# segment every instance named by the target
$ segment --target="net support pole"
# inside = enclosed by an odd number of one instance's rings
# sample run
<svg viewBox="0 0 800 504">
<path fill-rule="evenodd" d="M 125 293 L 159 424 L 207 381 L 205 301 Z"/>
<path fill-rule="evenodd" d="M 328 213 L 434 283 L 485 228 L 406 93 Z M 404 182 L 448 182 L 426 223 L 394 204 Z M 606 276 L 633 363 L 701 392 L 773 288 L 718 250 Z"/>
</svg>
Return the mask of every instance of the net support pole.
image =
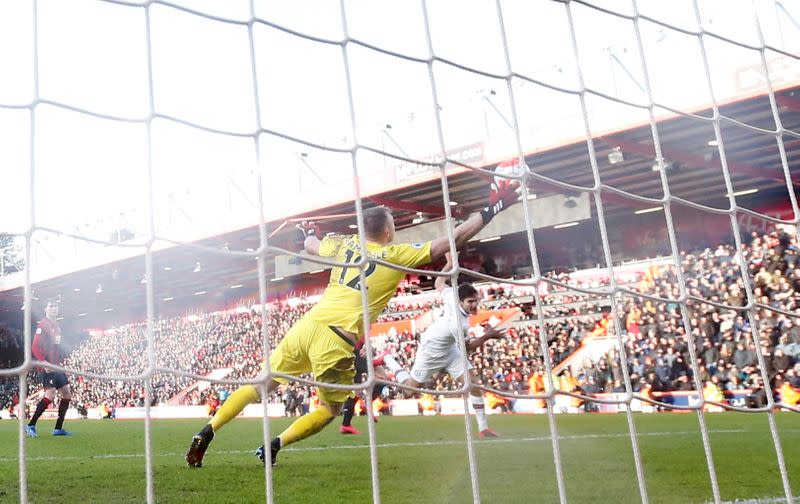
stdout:
<svg viewBox="0 0 800 504">
<path fill-rule="evenodd" d="M 19 380 L 19 427 L 18 431 L 19 441 L 19 497 L 21 504 L 28 504 L 28 491 L 26 453 L 26 434 L 25 430 L 27 413 L 28 376 L 32 367 L 32 334 L 31 330 L 32 316 L 31 260 L 32 252 L 32 238 L 36 224 L 35 191 L 36 149 L 35 135 L 36 125 L 36 105 L 40 100 L 39 77 L 38 10 L 38 0 L 33 0 L 31 4 L 32 12 L 32 22 L 33 88 L 33 100 L 29 110 L 29 151 L 30 167 L 28 179 L 29 188 L 28 229 L 25 234 L 25 279 L 23 307 L 24 354 L 23 371 Z"/>
<path fill-rule="evenodd" d="M 152 141 L 153 141 L 152 124 L 155 113 L 152 54 L 151 13 L 151 7 L 148 3 L 144 8 L 146 60 L 149 107 L 146 123 L 147 147 L 147 185 L 149 237 L 146 244 L 145 257 L 145 275 L 147 280 L 145 285 L 146 305 L 147 367 L 144 378 L 145 412 L 145 449 L 146 499 L 148 504 L 155 504 L 156 500 L 154 486 L 152 454 L 152 421 L 151 414 L 152 392 L 152 380 L 156 367 L 154 334 L 153 327 L 155 314 L 154 297 L 154 280 L 152 258 L 153 253 L 152 249 L 156 239 L 156 232 L 154 203 Z"/>
</svg>

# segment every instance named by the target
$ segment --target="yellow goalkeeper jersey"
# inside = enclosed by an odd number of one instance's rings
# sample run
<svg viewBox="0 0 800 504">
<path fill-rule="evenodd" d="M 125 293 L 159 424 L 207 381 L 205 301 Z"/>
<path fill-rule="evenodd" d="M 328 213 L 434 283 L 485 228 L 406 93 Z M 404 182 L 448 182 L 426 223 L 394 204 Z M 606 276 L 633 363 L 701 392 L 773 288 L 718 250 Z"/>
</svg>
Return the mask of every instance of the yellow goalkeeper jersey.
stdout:
<svg viewBox="0 0 800 504">
<path fill-rule="evenodd" d="M 331 272 L 328 286 L 319 302 L 304 317 L 327 325 L 338 327 L 363 337 L 362 308 L 359 271 L 358 267 L 334 267 Z M 395 293 L 398 285 L 407 273 L 376 263 L 369 263 L 365 270 L 370 323 L 374 322 Z M 415 267 L 431 262 L 430 250 L 431 242 L 419 244 L 398 244 L 382 245 L 367 241 L 367 257 L 380 259 L 404 267 Z M 355 263 L 361 260 L 362 252 L 358 235 L 334 235 L 325 237 L 320 244 L 319 256 L 332 258 L 339 262 L 348 263 Z"/>
</svg>

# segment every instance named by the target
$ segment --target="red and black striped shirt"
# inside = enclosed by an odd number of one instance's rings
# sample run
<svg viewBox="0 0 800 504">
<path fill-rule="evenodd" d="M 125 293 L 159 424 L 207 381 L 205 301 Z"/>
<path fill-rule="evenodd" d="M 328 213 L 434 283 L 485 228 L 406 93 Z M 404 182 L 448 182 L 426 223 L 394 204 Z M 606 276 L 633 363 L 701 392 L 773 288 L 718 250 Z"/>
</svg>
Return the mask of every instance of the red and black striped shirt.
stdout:
<svg viewBox="0 0 800 504">
<path fill-rule="evenodd" d="M 57 323 L 46 318 L 38 322 L 32 346 L 32 351 L 33 355 L 37 360 L 46 361 L 52 364 L 60 365 L 60 358 L 61 358 L 59 345 L 61 341 L 61 330 Z"/>
</svg>

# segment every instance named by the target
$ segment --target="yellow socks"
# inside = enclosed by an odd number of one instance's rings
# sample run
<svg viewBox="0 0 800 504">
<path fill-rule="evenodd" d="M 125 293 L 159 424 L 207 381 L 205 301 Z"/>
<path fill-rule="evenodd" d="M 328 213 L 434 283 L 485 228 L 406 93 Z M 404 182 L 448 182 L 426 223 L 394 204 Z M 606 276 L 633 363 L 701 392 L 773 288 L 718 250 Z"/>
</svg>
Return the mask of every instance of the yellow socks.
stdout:
<svg viewBox="0 0 800 504">
<path fill-rule="evenodd" d="M 209 423 L 215 432 L 235 417 L 248 405 L 259 400 L 260 396 L 256 388 L 252 385 L 244 385 L 231 394 L 225 402 L 219 409 Z"/>
<path fill-rule="evenodd" d="M 306 438 L 322 430 L 335 417 L 328 408 L 323 406 L 310 413 L 304 415 L 291 424 L 285 431 L 280 434 L 281 446 L 286 446 Z M 209 424 L 215 432 L 234 418 L 248 405 L 259 400 L 260 396 L 256 388 L 251 385 L 244 385 L 238 389 L 229 397 L 212 418 Z"/>
<path fill-rule="evenodd" d="M 322 430 L 335 416 L 325 407 L 321 407 L 310 413 L 306 414 L 299 418 L 278 436 L 281 440 L 281 448 L 306 438 Z"/>
</svg>

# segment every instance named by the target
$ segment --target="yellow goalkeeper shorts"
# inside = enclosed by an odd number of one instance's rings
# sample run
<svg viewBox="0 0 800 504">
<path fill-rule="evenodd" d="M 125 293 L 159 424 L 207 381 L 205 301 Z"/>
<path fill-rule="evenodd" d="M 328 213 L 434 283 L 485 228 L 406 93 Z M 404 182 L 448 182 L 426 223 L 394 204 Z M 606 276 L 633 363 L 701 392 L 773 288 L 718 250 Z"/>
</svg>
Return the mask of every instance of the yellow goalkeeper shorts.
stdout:
<svg viewBox="0 0 800 504">
<path fill-rule="evenodd" d="M 296 376 L 311 372 L 317 381 L 345 385 L 353 385 L 355 375 L 355 363 L 353 345 L 335 333 L 330 327 L 318 322 L 302 318 L 291 327 L 269 358 L 271 371 Z M 342 403 L 354 393 L 348 390 L 340 390 L 317 387 L 319 398 L 329 404 Z M 288 383 L 288 379 L 277 377 L 272 378 L 279 383 Z"/>
</svg>

